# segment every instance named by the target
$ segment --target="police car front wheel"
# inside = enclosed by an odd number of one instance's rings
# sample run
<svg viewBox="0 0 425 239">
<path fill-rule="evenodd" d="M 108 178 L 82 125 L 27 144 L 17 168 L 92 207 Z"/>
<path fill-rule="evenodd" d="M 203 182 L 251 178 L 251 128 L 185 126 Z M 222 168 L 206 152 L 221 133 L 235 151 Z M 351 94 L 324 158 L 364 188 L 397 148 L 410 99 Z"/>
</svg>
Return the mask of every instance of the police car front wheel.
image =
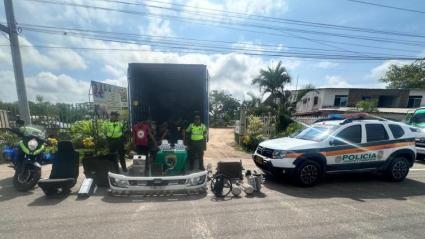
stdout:
<svg viewBox="0 0 425 239">
<path fill-rule="evenodd" d="M 399 182 L 405 179 L 409 171 L 409 164 L 406 158 L 402 157 L 396 157 L 391 163 L 387 170 L 387 175 L 390 180 L 395 182 Z"/>
<path fill-rule="evenodd" d="M 319 180 L 322 174 L 322 170 L 319 164 L 313 161 L 307 160 L 306 161 L 297 166 L 295 176 L 294 174 L 297 183 L 301 186 L 312 186 L 316 184 Z"/>
</svg>

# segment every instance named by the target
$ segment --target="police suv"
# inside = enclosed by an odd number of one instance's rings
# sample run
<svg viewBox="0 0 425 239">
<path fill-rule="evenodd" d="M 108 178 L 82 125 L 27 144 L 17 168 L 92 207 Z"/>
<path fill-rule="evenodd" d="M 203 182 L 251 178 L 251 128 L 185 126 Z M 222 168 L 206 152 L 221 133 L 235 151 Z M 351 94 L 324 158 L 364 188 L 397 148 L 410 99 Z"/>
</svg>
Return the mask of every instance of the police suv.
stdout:
<svg viewBox="0 0 425 239">
<path fill-rule="evenodd" d="M 260 144 L 253 155 L 254 162 L 266 175 L 277 176 L 287 175 L 303 186 L 311 186 L 317 183 L 324 173 L 365 172 L 383 172 L 391 181 L 401 181 L 406 177 L 416 158 L 415 135 L 407 125 L 390 121 L 371 119 L 352 119 L 324 120 L 316 123 L 289 137 L 274 139 L 265 141 Z"/>
</svg>

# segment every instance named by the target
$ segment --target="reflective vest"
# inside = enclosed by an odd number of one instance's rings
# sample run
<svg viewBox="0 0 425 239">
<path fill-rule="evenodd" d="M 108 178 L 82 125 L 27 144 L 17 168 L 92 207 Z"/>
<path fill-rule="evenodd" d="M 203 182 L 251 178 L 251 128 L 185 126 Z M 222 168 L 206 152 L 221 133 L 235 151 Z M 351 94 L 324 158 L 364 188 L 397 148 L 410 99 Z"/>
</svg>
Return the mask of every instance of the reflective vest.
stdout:
<svg viewBox="0 0 425 239">
<path fill-rule="evenodd" d="M 192 123 L 192 124 L 189 125 L 186 131 L 189 133 L 191 133 L 191 140 L 196 141 L 202 140 L 204 139 L 204 135 L 206 132 L 206 126 L 203 124 L 202 123 L 199 125 L 198 126 Z"/>
<path fill-rule="evenodd" d="M 113 138 L 113 139 L 122 137 L 123 135 L 124 125 L 121 121 L 113 122 L 109 122 L 111 121 L 107 122 L 105 126 L 106 136 L 108 138 Z"/>
</svg>

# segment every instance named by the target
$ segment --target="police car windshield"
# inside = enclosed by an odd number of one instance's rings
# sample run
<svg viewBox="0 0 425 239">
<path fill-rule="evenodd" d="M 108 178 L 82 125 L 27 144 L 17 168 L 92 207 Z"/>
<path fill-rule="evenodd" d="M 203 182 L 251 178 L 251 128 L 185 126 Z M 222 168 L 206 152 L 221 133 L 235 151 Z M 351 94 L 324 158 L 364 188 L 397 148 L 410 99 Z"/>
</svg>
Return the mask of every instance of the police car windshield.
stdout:
<svg viewBox="0 0 425 239">
<path fill-rule="evenodd" d="M 309 127 L 296 134 L 292 137 L 299 139 L 309 140 L 318 142 L 322 141 L 327 138 L 330 134 L 336 130 L 339 126 L 335 125 L 322 125 L 318 126 L 315 126 Z"/>
</svg>

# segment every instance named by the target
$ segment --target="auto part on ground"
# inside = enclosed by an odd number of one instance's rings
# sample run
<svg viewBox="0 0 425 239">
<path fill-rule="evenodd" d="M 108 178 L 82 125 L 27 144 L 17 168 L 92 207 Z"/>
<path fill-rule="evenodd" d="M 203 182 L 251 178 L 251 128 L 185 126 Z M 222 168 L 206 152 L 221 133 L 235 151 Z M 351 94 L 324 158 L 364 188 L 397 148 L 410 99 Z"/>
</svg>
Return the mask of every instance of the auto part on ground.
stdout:
<svg viewBox="0 0 425 239">
<path fill-rule="evenodd" d="M 232 186 L 232 192 L 233 196 L 238 197 L 239 197 L 242 192 L 242 188 L 237 184 L 234 186 Z"/>
<path fill-rule="evenodd" d="M 78 197 L 84 198 L 82 197 L 88 197 L 95 193 L 97 187 L 92 178 L 85 178 L 82 183 L 80 188 L 78 192 Z"/>
<path fill-rule="evenodd" d="M 113 195 L 128 194 L 161 194 L 166 193 L 181 194 L 202 193 L 206 192 L 207 174 L 207 170 L 186 175 L 168 176 L 133 177 L 110 172 L 108 173 L 110 190 Z"/>
<path fill-rule="evenodd" d="M 245 183 L 241 183 L 239 186 L 241 187 L 244 192 L 248 195 L 250 195 L 254 193 L 254 188 L 250 185 Z"/>
<path fill-rule="evenodd" d="M 76 183 L 79 173 L 79 153 L 75 151 L 73 145 L 71 141 L 60 141 L 58 144 L 58 149 L 54 156 L 51 173 L 48 179 L 44 179 L 40 180 L 38 184 L 45 194 L 49 196 L 56 194 L 68 194 L 70 190 Z"/>
<path fill-rule="evenodd" d="M 255 192 L 260 192 L 261 190 L 261 186 L 263 182 L 263 178 L 262 174 L 260 174 L 255 171 L 254 170 L 254 174 L 249 173 L 248 176 L 246 176 L 248 184 L 253 188 Z"/>
<path fill-rule="evenodd" d="M 222 174 L 217 174 L 215 175 L 214 175 L 211 181 L 211 185 L 210 186 L 212 191 L 216 197 L 223 197 L 227 196 L 231 191 L 232 193 L 232 183 L 230 179 L 226 176 Z"/>
<path fill-rule="evenodd" d="M 134 155 L 133 158 L 133 164 L 127 168 L 130 176 L 145 176 L 146 168 L 146 156 L 144 155 Z"/>
<path fill-rule="evenodd" d="M 102 187 L 106 187 L 109 185 L 108 176 L 108 172 L 116 172 L 116 154 L 109 154 L 105 155 L 89 157 L 84 157 L 83 162 L 84 173 L 86 178 L 92 178 L 97 186 Z"/>
</svg>

